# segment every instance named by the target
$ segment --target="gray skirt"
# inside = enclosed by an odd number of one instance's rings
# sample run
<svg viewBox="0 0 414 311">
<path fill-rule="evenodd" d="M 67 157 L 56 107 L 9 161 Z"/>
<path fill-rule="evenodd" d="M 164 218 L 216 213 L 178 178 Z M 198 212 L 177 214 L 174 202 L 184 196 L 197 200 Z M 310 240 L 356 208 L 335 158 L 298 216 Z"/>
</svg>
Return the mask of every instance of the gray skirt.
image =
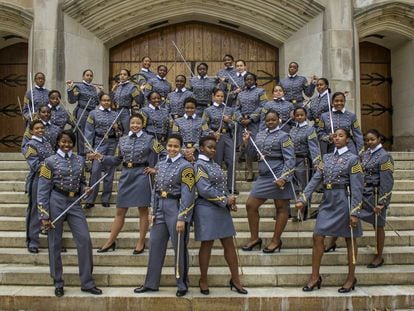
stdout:
<svg viewBox="0 0 414 311">
<path fill-rule="evenodd" d="M 140 207 L 146 207 L 150 206 L 151 200 L 151 193 L 149 181 L 149 177 L 144 172 L 144 167 L 138 167 L 134 168 L 123 168 L 121 174 L 119 181 L 118 187 L 117 204 L 117 208 Z"/>
<path fill-rule="evenodd" d="M 345 189 L 335 189 L 329 190 L 325 189 L 321 204 L 318 209 L 318 214 L 314 230 L 314 233 L 319 235 L 326 236 L 343 237 L 348 238 L 351 236 L 350 227 L 350 219 L 348 203 L 348 198 Z M 353 236 L 358 237 L 362 236 L 362 231 L 361 222 L 358 222 L 357 227 L 353 229 Z"/>
<path fill-rule="evenodd" d="M 286 182 L 286 183 L 283 189 L 279 188 L 274 182 L 273 176 L 267 176 L 259 175 L 259 176 L 254 184 L 250 194 L 251 197 L 262 199 L 290 199 L 294 198 L 293 187 L 291 186 L 291 182 Z"/>
<path fill-rule="evenodd" d="M 375 215 L 374 211 L 372 207 L 373 206 L 375 207 L 376 204 L 374 204 L 375 200 L 373 190 L 372 188 L 365 188 L 364 191 L 363 196 L 366 201 L 370 202 L 372 206 L 368 206 L 367 204 L 363 203 L 362 208 L 359 215 L 360 219 L 373 225 L 375 225 Z M 385 222 L 387 209 L 388 206 L 383 206 L 385 207 L 381 210 L 381 214 L 377 216 L 377 221 L 378 227 L 383 227 L 385 226 Z"/>
<path fill-rule="evenodd" d="M 194 225 L 195 241 L 207 241 L 225 238 L 230 237 L 235 235 L 235 231 L 231 215 L 229 209 L 226 207 L 220 207 L 214 204 L 203 199 L 200 198 L 196 200 L 193 217 L 194 221 Z"/>
</svg>

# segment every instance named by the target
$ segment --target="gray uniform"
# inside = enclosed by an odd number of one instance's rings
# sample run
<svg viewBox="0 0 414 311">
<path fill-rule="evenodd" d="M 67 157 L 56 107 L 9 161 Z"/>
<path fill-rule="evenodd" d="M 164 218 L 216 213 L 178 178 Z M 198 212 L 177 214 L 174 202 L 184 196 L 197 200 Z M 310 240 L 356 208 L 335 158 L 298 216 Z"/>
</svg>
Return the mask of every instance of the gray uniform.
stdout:
<svg viewBox="0 0 414 311">
<path fill-rule="evenodd" d="M 101 105 L 100 108 L 90 112 L 87 121 L 85 129 L 85 137 L 93 146 L 94 150 L 103 155 L 114 156 L 118 139 L 114 129 L 108 130 L 111 126 L 117 116 L 116 112 L 109 110 L 104 110 Z M 99 160 L 93 160 L 89 184 L 90 186 L 100 179 L 102 172 L 108 175 L 104 178 L 103 182 L 102 203 L 109 203 L 112 192 L 115 167 L 104 165 Z M 99 191 L 99 185 L 97 185 L 85 201 L 87 203 L 94 204 Z M 104 135 L 108 132 L 107 136 Z M 100 147 L 96 150 L 98 146 Z"/>
<path fill-rule="evenodd" d="M 188 290 L 189 282 L 188 272 L 189 266 L 189 261 L 187 245 L 189 240 L 189 227 L 192 217 L 195 195 L 195 179 L 193 167 L 183 157 L 179 156 L 178 159 L 168 159 L 159 163 L 158 172 L 156 176 L 154 202 L 153 212 L 155 217 L 155 220 L 151 230 L 150 241 L 150 248 L 148 268 L 144 286 L 148 288 L 158 289 L 160 284 L 160 279 L 168 242 L 170 238 L 177 257 L 178 235 L 176 228 L 177 221 L 185 221 L 185 232 L 180 235 L 179 260 L 179 277 L 177 280 L 177 286 L 179 290 Z"/>
<path fill-rule="evenodd" d="M 200 76 L 190 78 L 190 88 L 193 93 L 194 97 L 197 101 L 197 115 L 201 117 L 205 109 L 211 105 L 212 101 L 212 95 L 213 91 L 216 86 L 217 82 L 215 79 L 210 78 L 206 76 L 202 77 Z"/>
<path fill-rule="evenodd" d="M 57 153 L 47 158 L 41 168 L 38 189 L 38 195 L 37 199 L 40 218 L 46 220 L 48 219 L 53 220 L 71 204 L 83 193 L 85 188 L 84 165 L 84 158 L 73 153 L 67 156 L 59 149 Z M 84 212 L 79 203 L 74 206 L 66 213 L 65 217 L 60 218 L 55 224 L 55 228 L 48 231 L 49 260 L 51 275 L 54 281 L 55 287 L 63 287 L 64 284 L 63 279 L 61 253 L 61 247 L 63 227 L 63 220 L 65 218 L 69 225 L 77 248 L 79 272 L 81 284 L 81 288 L 88 289 L 94 287 L 95 283 L 92 274 L 93 266 L 92 245 L 87 223 Z"/>
<path fill-rule="evenodd" d="M 90 112 L 96 108 L 99 104 L 99 96 L 101 92 L 98 92 L 97 88 L 93 84 L 89 84 L 85 82 L 79 83 L 74 83 L 74 86 L 70 89 L 67 90 L 69 104 L 75 104 L 77 101 L 77 105 L 73 112 L 75 118 L 78 125 L 82 132 L 84 132 L 87 118 Z M 82 135 L 76 130 L 77 141 L 77 152 L 81 155 L 85 155 L 85 143 Z"/>
<path fill-rule="evenodd" d="M 162 103 L 166 100 L 168 93 L 170 93 L 172 89 L 172 88 L 171 84 L 167 81 L 165 77 L 161 78 L 158 74 L 156 77 L 149 80 L 147 82 L 145 89 L 145 98 L 147 99 L 148 94 L 152 91 L 156 91 L 157 92 L 161 95 L 161 99 Z"/>
<path fill-rule="evenodd" d="M 210 134 L 208 126 L 205 119 L 201 118 L 194 114 L 193 117 L 188 117 L 185 113 L 184 116 L 175 120 L 172 129 L 172 133 L 177 133 L 181 135 L 183 139 L 183 148 L 191 148 L 193 147 L 197 149 L 199 148 L 199 141 L 202 136 L 206 136 Z"/>
<path fill-rule="evenodd" d="M 229 106 L 225 107 L 224 104 L 219 105 L 215 103 L 206 109 L 205 109 L 204 113 L 203 118 L 207 124 L 211 132 L 215 132 L 219 131 L 221 134 L 220 138 L 217 142 L 216 149 L 216 154 L 214 159 L 220 167 L 224 161 L 226 165 L 227 171 L 227 184 L 231 189 L 232 181 L 232 175 L 234 163 L 233 162 L 234 146 L 234 142 L 232 138 L 231 132 L 234 127 L 234 122 L 226 123 L 223 119 L 223 109 L 224 111 L 224 115 L 229 116 L 233 121 L 235 116 L 234 113 L 234 108 Z"/>
<path fill-rule="evenodd" d="M 184 114 L 184 100 L 190 97 L 193 97 L 193 93 L 184 88 L 182 89 L 176 89 L 175 91 L 168 93 L 166 100 L 165 105 L 173 119 L 176 119 L 183 116 Z"/>
<path fill-rule="evenodd" d="M 313 124 L 318 134 L 320 131 L 320 126 L 319 128 L 320 123 L 321 115 L 326 112 L 329 112 L 330 99 L 330 95 L 328 91 L 328 90 L 323 93 L 318 95 L 318 97 L 312 99 L 309 106 L 308 107 L 308 118 L 309 120 L 314 122 Z M 326 154 L 328 146 L 327 142 L 323 141 L 319 141 L 321 152 L 322 154 Z"/>
<path fill-rule="evenodd" d="M 104 156 L 102 162 L 105 165 L 116 166 L 122 163 L 123 168 L 119 180 L 116 208 L 141 207 L 146 207 L 150 206 L 151 200 L 150 176 L 144 173 L 145 167 L 154 167 L 156 163 L 149 163 L 153 159 L 157 158 L 151 154 L 160 152 L 159 146 L 153 137 L 142 131 L 137 135 L 131 132 L 127 135 L 120 138 L 118 145 L 118 156 Z"/>
<path fill-rule="evenodd" d="M 306 77 L 295 75 L 293 76 L 289 76 L 281 80 L 279 83 L 283 88 L 285 92 L 285 99 L 290 102 L 296 107 L 301 107 L 304 100 L 303 94 L 310 98 L 313 94 L 315 89 L 315 84 L 311 83 L 309 84 Z"/>
<path fill-rule="evenodd" d="M 132 103 L 134 100 L 138 107 L 142 107 L 144 100 L 143 95 L 138 88 L 136 84 L 126 81 L 118 86 L 115 92 L 111 93 L 112 102 L 113 102 L 119 111 L 123 108 L 121 115 L 120 114 L 119 119 L 122 125 L 123 134 L 127 133 L 129 129 L 129 124 L 130 112 L 132 105 Z"/>
<path fill-rule="evenodd" d="M 194 222 L 195 240 L 200 241 L 207 241 L 229 237 L 235 235 L 235 230 L 229 208 L 227 205 L 227 197 L 229 193 L 226 180 L 224 173 L 218 164 L 204 156 L 202 154 L 195 164 L 196 182 L 198 197 L 196 200 L 194 212 Z"/>
<path fill-rule="evenodd" d="M 47 158 L 55 153 L 50 143 L 43 138 L 39 138 L 33 135 L 22 150 L 22 152 L 30 168 L 30 171 L 26 180 L 26 192 L 28 193 L 29 199 L 26 217 L 26 228 L 27 246 L 38 248 L 39 246 L 39 239 L 40 227 L 39 214 L 37 208 L 37 193 L 40 167 L 46 158 Z"/>
<path fill-rule="evenodd" d="M 260 159 L 258 162 L 258 167 L 259 175 L 251 191 L 250 196 L 262 199 L 290 199 L 294 197 L 292 186 L 290 185 L 294 173 L 295 163 L 295 156 L 293 143 L 288 134 L 277 128 L 271 131 L 267 129 L 259 132 L 256 137 L 255 142 L 269 164 L 278 179 L 285 179 L 286 183 L 283 190 L 274 183 L 275 179 L 264 161 Z M 255 148 L 255 153 L 257 153 Z"/>
<path fill-rule="evenodd" d="M 373 150 L 368 149 L 362 156 L 362 165 L 365 173 L 364 180 L 364 189 L 363 193 L 364 199 L 368 201 L 372 206 L 383 205 L 384 207 L 381 212 L 381 216 L 377 218 L 379 228 L 385 226 L 386 212 L 391 199 L 391 194 L 394 182 L 393 174 L 394 166 L 394 162 L 390 154 L 381 146 L 377 146 L 377 148 Z M 361 212 L 360 213 L 360 218 L 365 221 L 371 224 L 375 225 L 375 214 L 373 208 L 364 203 L 363 203 Z"/>
<path fill-rule="evenodd" d="M 323 161 L 302 194 L 298 200 L 305 203 L 318 186 L 323 183 L 325 189 L 323 197 L 319 207 L 314 233 L 318 235 L 325 236 L 344 237 L 348 238 L 351 236 L 350 229 L 350 215 L 359 217 L 360 210 L 362 205 L 363 175 L 362 167 L 357 156 L 349 151 L 347 147 L 339 149 L 344 152 L 340 154 L 337 152 L 323 155 Z M 362 235 L 362 229 L 361 224 L 359 221 L 357 227 L 353 229 L 354 238 Z M 350 207 L 351 213 L 349 212 L 348 191 L 348 186 L 350 190 Z"/>
<path fill-rule="evenodd" d="M 55 125 L 59 127 L 62 131 L 67 123 L 68 124 L 72 125 L 72 120 L 71 122 L 70 116 L 66 110 L 59 103 L 57 106 L 53 106 L 49 103 L 48 105 L 51 111 L 51 115 L 50 122 Z"/>
<path fill-rule="evenodd" d="M 332 111 L 332 119 L 333 123 L 334 131 L 339 128 L 349 130 L 352 136 L 348 144 L 348 147 L 352 153 L 358 155 L 362 153 L 364 149 L 364 144 L 363 135 L 359 123 L 355 114 L 346 110 L 342 111 Z M 321 115 L 321 118 L 319 124 L 320 129 L 318 133 L 319 140 L 328 143 L 328 152 L 332 152 L 335 146 L 331 143 L 329 143 L 329 136 L 331 132 L 330 112 L 326 112 Z"/>
<path fill-rule="evenodd" d="M 42 124 L 43 122 L 45 128 L 44 139 L 48 141 L 51 145 L 53 149 L 55 149 L 57 137 L 61 130 L 61 128 L 53 124 L 49 121 L 48 122 L 42 121 Z M 27 127 L 23 136 L 22 141 L 21 148 L 22 146 L 22 150 L 32 137 L 32 136 L 28 127 Z"/>
<path fill-rule="evenodd" d="M 237 71 L 233 68 L 235 67 L 227 67 L 223 69 L 222 69 L 217 72 L 218 83 L 217 87 L 224 91 L 226 95 L 225 94 L 225 99 L 228 93 L 236 89 L 237 87 L 234 82 L 235 80 L 236 82 L 237 75 Z M 235 94 L 229 94 L 229 97 L 227 103 L 228 106 L 235 106 L 236 104 L 237 95 Z M 222 78 L 226 78 L 225 79 L 224 81 L 219 80 Z"/>
<path fill-rule="evenodd" d="M 287 122 L 291 118 L 291 114 L 294 109 L 294 105 L 290 102 L 283 99 L 285 98 L 277 99 L 276 98 L 272 101 L 269 101 L 265 103 L 260 111 L 260 131 L 266 128 L 265 120 L 265 116 L 268 111 L 272 110 L 276 111 L 279 115 L 280 121 L 280 125 L 284 125 L 282 130 L 289 134 L 291 126 L 294 122 L 293 121 Z"/>
<path fill-rule="evenodd" d="M 34 87 L 33 85 L 33 100 L 34 102 L 32 104 L 32 97 L 31 95 L 32 93 L 30 89 L 26 92 L 24 99 L 23 116 L 24 116 L 26 120 L 30 120 L 30 114 L 36 113 L 38 110 L 39 106 L 47 104 L 49 101 L 48 97 L 49 91 L 49 90 L 43 87 L 39 87 L 35 85 Z M 30 112 L 29 114 L 29 110 L 30 108 Z"/>
<path fill-rule="evenodd" d="M 148 69 L 144 68 L 141 68 L 141 69 L 136 76 L 137 76 L 136 81 L 138 85 L 142 85 L 146 83 L 151 79 L 156 77 L 156 74 Z"/>
</svg>

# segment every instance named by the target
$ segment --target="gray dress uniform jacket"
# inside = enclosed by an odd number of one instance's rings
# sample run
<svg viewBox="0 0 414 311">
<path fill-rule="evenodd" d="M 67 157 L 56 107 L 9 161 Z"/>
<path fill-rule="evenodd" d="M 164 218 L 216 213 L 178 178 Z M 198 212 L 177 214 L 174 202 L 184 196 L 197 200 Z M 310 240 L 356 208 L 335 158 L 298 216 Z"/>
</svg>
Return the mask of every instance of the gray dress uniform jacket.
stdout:
<svg viewBox="0 0 414 311">
<path fill-rule="evenodd" d="M 274 110 L 279 114 L 280 122 L 280 126 L 284 125 L 283 126 L 282 130 L 289 134 L 291 126 L 294 122 L 293 121 L 287 122 L 291 119 L 291 115 L 294 109 L 294 105 L 290 102 L 283 99 L 285 98 L 276 99 L 276 97 L 273 101 L 269 101 L 264 104 L 262 109 L 260 109 L 260 127 L 259 125 L 260 130 L 266 129 L 265 121 L 265 117 L 266 113 L 270 110 Z"/>
<path fill-rule="evenodd" d="M 184 116 L 175 120 L 174 121 L 172 129 L 172 133 L 176 133 L 181 135 L 183 139 L 183 148 L 190 148 L 194 147 L 194 148 L 198 149 L 199 145 L 199 141 L 201 137 L 209 135 L 211 131 L 210 131 L 205 119 L 201 118 L 196 115 L 190 117 L 184 114 Z"/>
<path fill-rule="evenodd" d="M 85 191 L 84 158 L 71 152 L 66 154 L 59 149 L 56 154 L 47 158 L 41 167 L 39 180 L 37 201 L 40 219 L 53 220 L 59 215 L 81 195 Z M 54 224 L 56 228 L 49 230 L 48 235 L 49 260 L 51 275 L 54 281 L 55 287 L 64 287 L 61 254 L 63 224 L 64 218 L 68 223 L 71 231 L 77 248 L 79 272 L 81 284 L 81 288 L 88 289 L 94 287 L 95 283 L 92 274 L 93 267 L 92 244 L 85 215 L 80 203 L 77 203 L 61 218 Z"/>
<path fill-rule="evenodd" d="M 49 121 L 48 122 L 42 121 L 42 124 L 43 122 L 45 128 L 44 139 L 48 141 L 51 145 L 54 150 L 56 146 L 56 140 L 58 135 L 61 131 L 61 128 L 53 124 Z M 30 132 L 29 127 L 27 127 L 23 136 L 22 141 L 21 148 L 23 149 L 28 142 L 29 142 L 32 137 L 31 133 Z"/>
<path fill-rule="evenodd" d="M 225 175 L 220 166 L 212 160 L 201 154 L 194 167 L 196 174 L 196 183 L 198 195 L 195 205 L 194 212 L 194 228 L 196 241 L 207 241 L 229 237 L 235 235 L 235 231 L 229 207 L 227 205 L 227 198 L 229 194 Z"/>
<path fill-rule="evenodd" d="M 150 249 L 147 273 L 144 286 L 153 289 L 158 289 L 160 284 L 160 279 L 168 242 L 170 238 L 174 249 L 175 256 L 177 259 L 178 244 L 179 242 L 179 254 L 177 286 L 179 290 L 187 290 L 189 286 L 189 279 L 188 275 L 189 265 L 189 261 L 187 245 L 189 240 L 189 227 L 193 214 L 195 195 L 195 181 L 194 170 L 191 164 L 180 155 L 173 159 L 168 158 L 158 164 L 158 172 L 155 180 L 153 213 L 155 217 L 150 236 Z M 185 221 L 185 232 L 179 236 L 176 230 L 177 221 Z"/>
<path fill-rule="evenodd" d="M 182 89 L 177 89 L 169 93 L 168 94 L 165 103 L 166 108 L 167 108 L 171 116 L 171 118 L 176 119 L 183 116 L 184 114 L 184 100 L 190 97 L 193 97 L 193 93 L 185 88 Z"/>
<path fill-rule="evenodd" d="M 193 93 L 194 97 L 197 101 L 197 114 L 201 117 L 203 113 L 205 108 L 206 108 L 212 104 L 212 94 L 215 87 L 217 83 L 216 79 L 213 79 L 207 76 L 201 77 L 202 76 L 197 76 L 190 79 L 190 89 Z"/>
<path fill-rule="evenodd" d="M 72 125 L 73 123 L 69 114 L 60 104 L 53 106 L 49 103 L 48 105 L 51 111 L 51 115 L 50 122 L 55 125 L 59 127 L 62 131 L 64 129 L 66 124 Z"/>
<path fill-rule="evenodd" d="M 295 75 L 293 76 L 289 76 L 281 80 L 279 83 L 283 88 L 285 92 L 285 99 L 290 102 L 297 107 L 302 106 L 304 99 L 303 93 L 308 97 L 310 97 L 313 95 L 315 88 L 315 84 L 311 83 L 309 84 L 306 77 Z"/>
<path fill-rule="evenodd" d="M 142 69 L 137 73 L 136 77 L 137 76 L 136 80 L 137 84 L 141 86 L 142 85 L 146 83 L 151 79 L 156 77 L 156 74 L 148 69 L 144 68 L 140 68 Z"/>
<path fill-rule="evenodd" d="M 362 204 L 363 181 L 364 177 L 362 167 L 359 161 L 359 157 L 349 151 L 348 147 L 345 146 L 339 150 L 323 156 L 323 163 L 320 163 L 319 168 L 306 187 L 303 193 L 297 200 L 306 203 L 310 196 L 320 184 L 323 184 L 325 189 L 323 197 L 319 207 L 314 233 L 323 236 L 330 236 L 350 238 L 351 234 L 350 230 L 350 215 L 359 217 Z M 353 229 L 353 236 L 358 237 L 362 235 L 362 228 L 359 221 L 357 227 Z"/>
<path fill-rule="evenodd" d="M 36 113 L 38 110 L 39 106 L 47 104 L 49 101 L 48 97 L 49 91 L 49 90 L 43 87 L 39 87 L 35 84 L 33 87 L 33 104 L 32 101 L 32 93 L 30 89 L 25 93 L 24 100 L 23 115 L 26 120 L 30 120 L 30 114 Z M 30 108 L 30 113 L 29 111 Z"/>
<path fill-rule="evenodd" d="M 219 70 L 217 73 L 218 82 L 217 87 L 220 89 L 225 92 L 225 98 L 227 98 L 227 94 L 229 94 L 227 102 L 228 107 L 229 106 L 234 106 L 236 105 L 236 101 L 237 95 L 235 94 L 229 93 L 235 90 L 239 85 L 234 83 L 235 80 L 236 82 L 237 76 L 237 71 L 233 68 L 235 67 L 226 67 L 226 68 Z M 221 78 L 225 78 L 225 80 L 221 82 Z"/>
<path fill-rule="evenodd" d="M 384 207 L 377 219 L 379 227 L 385 227 L 385 222 L 387 209 L 390 203 L 394 180 L 393 176 L 394 166 L 394 162 L 390 154 L 380 145 L 373 149 L 374 150 L 369 149 L 362 155 L 362 165 L 365 175 L 363 196 L 365 200 L 369 202 L 372 206 L 369 206 L 365 203 L 363 203 L 360 213 L 360 218 L 365 221 L 371 224 L 375 225 L 375 214 L 372 207 L 379 205 L 383 205 Z"/>
<path fill-rule="evenodd" d="M 27 143 L 22 150 L 22 152 L 29 166 L 30 171 L 26 179 L 26 190 L 29 198 L 28 207 L 26 215 L 26 242 L 28 247 L 39 247 L 39 235 L 41 228 L 37 206 L 37 193 L 40 169 L 40 167 L 46 158 L 54 154 L 53 146 L 44 138 L 40 138 L 32 135 L 31 138 Z"/>
</svg>

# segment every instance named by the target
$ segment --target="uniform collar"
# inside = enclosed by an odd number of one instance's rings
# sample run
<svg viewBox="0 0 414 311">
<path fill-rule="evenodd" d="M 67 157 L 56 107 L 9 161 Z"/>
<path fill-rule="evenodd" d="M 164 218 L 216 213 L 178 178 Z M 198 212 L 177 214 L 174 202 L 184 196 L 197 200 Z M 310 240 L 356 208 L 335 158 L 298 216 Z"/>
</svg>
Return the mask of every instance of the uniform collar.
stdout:
<svg viewBox="0 0 414 311">
<path fill-rule="evenodd" d="M 141 137 L 143 135 L 143 131 L 142 130 L 138 131 L 140 132 L 134 133 L 131 131 L 129 131 L 128 136 L 131 137 L 132 135 L 136 135 L 137 137 Z"/>
<path fill-rule="evenodd" d="M 125 85 L 129 83 L 129 80 L 122 82 L 120 82 L 121 87 L 123 85 Z"/>
<path fill-rule="evenodd" d="M 318 98 L 319 97 L 322 97 L 328 94 L 329 92 L 328 88 L 327 91 L 326 89 L 323 93 L 319 94 Z"/>
<path fill-rule="evenodd" d="M 85 80 L 81 81 L 86 85 L 91 86 L 92 84 L 85 81 Z"/>
<path fill-rule="evenodd" d="M 209 162 L 210 160 L 208 157 L 203 154 L 199 154 L 198 159 L 200 159 L 204 161 Z"/>
<path fill-rule="evenodd" d="M 215 102 L 213 102 L 213 105 L 216 107 L 220 107 L 225 105 L 223 104 L 219 104 Z"/>
<path fill-rule="evenodd" d="M 179 90 L 180 91 L 184 93 L 187 89 L 184 87 L 181 89 L 176 88 L 175 91 L 177 94 Z"/>
<path fill-rule="evenodd" d="M 180 152 L 178 155 L 173 158 L 171 158 L 168 156 L 167 155 L 166 161 L 168 161 L 168 159 L 172 159 L 171 160 L 173 163 L 178 160 L 181 156 Z"/>
<path fill-rule="evenodd" d="M 51 109 L 56 109 L 56 110 L 60 109 L 60 104 L 59 104 L 55 106 L 53 106 L 49 103 L 48 102 L 48 107 Z"/>
<path fill-rule="evenodd" d="M 167 79 L 165 77 L 163 78 L 158 75 L 157 74 L 157 78 L 160 80 L 164 81 Z"/>
<path fill-rule="evenodd" d="M 197 79 L 205 79 L 209 77 L 206 75 L 202 77 L 200 75 L 196 76 L 199 78 Z"/>
<path fill-rule="evenodd" d="M 57 154 L 63 158 L 65 158 L 65 154 L 66 155 L 61 149 L 58 149 Z M 73 153 L 72 150 L 68 152 L 69 157 L 71 157 Z"/>
<path fill-rule="evenodd" d="M 39 142 L 43 142 L 43 139 L 40 137 L 34 135 L 33 134 L 31 138 Z"/>
<path fill-rule="evenodd" d="M 244 72 L 240 73 L 238 71 L 237 75 L 238 77 L 242 76 L 243 77 L 246 75 L 247 71 L 242 71 Z"/>
<path fill-rule="evenodd" d="M 341 113 L 345 113 L 345 107 L 341 110 L 339 110 Z M 337 111 L 333 106 L 332 111 L 333 112 L 338 112 L 338 109 Z"/>
<path fill-rule="evenodd" d="M 149 73 L 147 72 L 150 72 L 150 70 L 146 68 L 143 68 L 142 66 L 141 71 Z"/>
<path fill-rule="evenodd" d="M 381 143 L 379 144 L 373 149 L 369 149 L 371 154 L 372 154 L 377 151 L 383 147 Z"/>
<path fill-rule="evenodd" d="M 274 99 L 273 97 L 274 101 L 285 101 L 285 98 L 284 97 L 278 98 L 274 97 Z"/>
<path fill-rule="evenodd" d="M 309 124 L 308 123 L 307 121 L 303 121 L 302 123 L 297 123 L 297 125 L 300 129 L 300 127 L 303 127 Z"/>
<path fill-rule="evenodd" d="M 275 129 L 271 130 L 267 129 L 267 133 L 273 133 L 281 129 L 280 128 L 278 125 Z"/>
<path fill-rule="evenodd" d="M 45 125 L 46 126 L 47 125 L 51 125 L 51 121 L 50 120 L 48 121 L 41 120 L 44 126 Z"/>
<path fill-rule="evenodd" d="M 294 78 L 298 75 L 296 74 L 292 75 L 288 74 L 288 77 L 290 78 Z"/>
<path fill-rule="evenodd" d="M 36 89 L 43 90 L 46 88 L 42 87 L 41 87 L 35 84 L 34 85 L 34 86 Z"/>
<path fill-rule="evenodd" d="M 229 70 L 234 69 L 234 66 L 229 66 L 224 68 L 226 69 L 224 70 Z"/>
<path fill-rule="evenodd" d="M 347 146 L 345 146 L 343 147 L 339 149 L 338 150 L 335 146 L 334 153 L 335 154 L 341 155 L 343 154 L 349 150 Z"/>
<path fill-rule="evenodd" d="M 111 108 L 105 109 L 101 104 L 99 107 L 99 110 L 103 111 L 108 110 L 106 111 L 111 111 Z"/>
<path fill-rule="evenodd" d="M 195 113 L 191 116 L 192 119 L 196 119 L 196 117 L 197 117 Z M 190 117 L 186 114 L 184 114 L 185 119 L 189 119 Z"/>
</svg>

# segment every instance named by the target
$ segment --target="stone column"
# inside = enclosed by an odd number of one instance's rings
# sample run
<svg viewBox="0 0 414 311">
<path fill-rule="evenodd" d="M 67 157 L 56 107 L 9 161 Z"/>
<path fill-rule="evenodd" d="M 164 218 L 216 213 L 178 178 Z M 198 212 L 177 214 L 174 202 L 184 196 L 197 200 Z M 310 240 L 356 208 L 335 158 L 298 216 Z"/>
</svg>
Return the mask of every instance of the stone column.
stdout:
<svg viewBox="0 0 414 311">
<path fill-rule="evenodd" d="M 46 76 L 46 87 L 52 89 L 56 88 L 64 91 L 64 48 L 63 25 L 63 14 L 61 8 L 62 0 L 33 0 L 33 7 L 34 18 L 31 36 L 31 47 L 30 52 L 31 66 L 29 66 L 29 72 L 31 71 L 33 75 L 39 71 L 44 72 Z"/>
<path fill-rule="evenodd" d="M 352 0 L 328 0 L 326 4 L 324 15 L 323 30 L 323 74 L 330 82 L 330 86 L 333 92 L 340 91 L 349 91 L 346 106 L 349 110 L 356 112 L 357 108 L 355 104 L 355 55 L 354 42 L 353 19 L 353 9 Z"/>
</svg>

